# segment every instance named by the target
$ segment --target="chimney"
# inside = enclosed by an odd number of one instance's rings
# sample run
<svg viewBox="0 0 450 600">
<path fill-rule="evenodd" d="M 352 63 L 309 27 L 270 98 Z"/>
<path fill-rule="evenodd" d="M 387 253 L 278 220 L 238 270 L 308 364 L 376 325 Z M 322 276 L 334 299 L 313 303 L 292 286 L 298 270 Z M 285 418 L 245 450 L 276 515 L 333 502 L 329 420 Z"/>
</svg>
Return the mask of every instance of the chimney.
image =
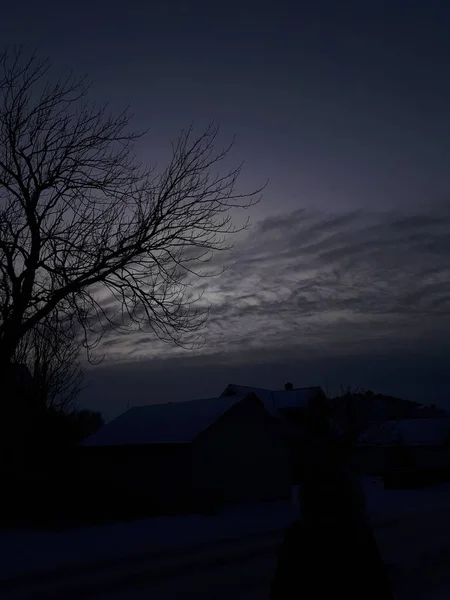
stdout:
<svg viewBox="0 0 450 600">
<path fill-rule="evenodd" d="M 292 382 L 289 382 L 285 383 L 285 390 L 293 390 L 293 386 Z"/>
</svg>

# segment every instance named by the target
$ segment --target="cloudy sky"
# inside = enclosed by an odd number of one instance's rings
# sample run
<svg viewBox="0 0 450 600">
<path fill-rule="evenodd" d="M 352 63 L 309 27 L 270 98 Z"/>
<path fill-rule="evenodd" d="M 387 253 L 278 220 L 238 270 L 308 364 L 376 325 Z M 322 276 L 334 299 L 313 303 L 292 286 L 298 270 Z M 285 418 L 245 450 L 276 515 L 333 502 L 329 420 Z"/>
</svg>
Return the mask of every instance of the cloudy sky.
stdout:
<svg viewBox="0 0 450 600">
<path fill-rule="evenodd" d="M 50 0 L 9 3 L 0 20 L 0 37 L 7 43 L 23 43 L 50 57 L 57 72 L 88 73 L 94 82 L 93 96 L 119 108 L 130 102 L 136 127 L 150 130 L 138 149 L 143 160 L 163 165 L 169 154 L 171 139 L 191 121 L 200 127 L 214 118 L 224 139 L 237 135 L 232 159 L 246 162 L 239 186 L 246 191 L 270 179 L 262 202 L 251 210 L 252 227 L 228 255 L 215 258 L 229 267 L 221 277 L 195 283 L 212 307 L 202 349 L 192 352 L 175 349 L 143 334 L 107 336 L 100 350 L 106 355 L 102 365 L 88 370 L 80 404 L 101 409 L 109 419 L 133 404 L 216 395 L 230 382 L 279 388 L 289 379 L 297 386 L 319 384 L 333 393 L 341 383 L 364 387 L 450 407 L 450 378 L 447 365 L 450 327 L 450 77 L 450 6 L 438 1 L 253 1 L 228 2 L 155 0 L 114 4 L 96 0 L 65 4 Z"/>
</svg>

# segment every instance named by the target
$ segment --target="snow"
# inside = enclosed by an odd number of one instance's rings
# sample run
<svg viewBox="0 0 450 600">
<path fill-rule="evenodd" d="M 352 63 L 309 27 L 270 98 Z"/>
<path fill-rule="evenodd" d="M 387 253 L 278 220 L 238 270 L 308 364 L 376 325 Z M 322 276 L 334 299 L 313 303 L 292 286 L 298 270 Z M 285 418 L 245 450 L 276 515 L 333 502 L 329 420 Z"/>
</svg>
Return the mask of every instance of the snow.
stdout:
<svg viewBox="0 0 450 600">
<path fill-rule="evenodd" d="M 363 477 L 362 480 L 368 512 L 373 522 L 377 522 L 419 513 L 450 506 L 450 482 L 443 483 L 426 488 L 410 490 L 406 489 L 384 489 L 382 478 L 372 477 Z"/>
<path fill-rule="evenodd" d="M 162 517 L 132 522 L 112 523 L 106 525 L 61 532 L 23 531 L 0 531 L 0 552 L 2 559 L 0 566 L 0 577 L 66 565 L 73 565 L 116 558 L 140 552 L 188 547 L 202 543 L 256 534 L 280 532 L 291 522 L 300 516 L 298 506 L 293 502 L 276 502 L 255 505 L 239 506 L 223 510 L 215 516 L 197 515 Z M 422 490 L 384 490 L 381 480 L 374 478 L 363 478 L 362 482 L 365 490 L 369 516 L 375 527 L 385 522 L 423 513 L 435 512 L 437 519 L 440 510 L 450 507 L 450 484 L 443 484 Z"/>
<path fill-rule="evenodd" d="M 170 548 L 189 548 L 198 544 L 231 538 L 239 538 L 248 535 L 282 530 L 299 515 L 289 501 L 232 508 L 223 511 L 217 516 L 195 515 L 162 517 L 132 522 L 111 523 L 106 525 L 61 532 L 23 531 L 0 532 L 0 553 L 2 557 L 0 564 L 0 577 L 66 565 L 83 565 L 90 562 L 115 558 L 140 552 L 148 552 Z"/>
<path fill-rule="evenodd" d="M 290 390 L 269 390 L 261 388 L 231 384 L 230 383 L 222 394 L 225 395 L 231 391 L 237 394 L 242 395 L 253 393 L 262 401 L 267 411 L 274 416 L 278 416 L 278 410 L 285 408 L 307 408 L 309 401 L 322 391 L 320 387 L 299 388 Z"/>
<path fill-rule="evenodd" d="M 133 407 L 103 427 L 83 442 L 82 446 L 110 446 L 167 443 L 176 444 L 189 443 L 227 411 L 251 393 L 257 396 L 271 416 L 279 416 L 278 408 L 299 407 L 306 407 L 310 399 L 314 397 L 321 389 L 317 387 L 289 390 L 272 391 L 264 389 L 230 384 L 219 398 L 214 398 L 156 404 Z"/>
<path fill-rule="evenodd" d="M 227 397 L 230 392 L 239 395 L 247 395 L 251 393 L 257 396 L 264 406 L 267 412 L 273 416 L 278 416 L 278 411 L 275 405 L 273 396 L 272 395 L 272 391 L 266 389 L 248 386 L 245 386 L 233 384 L 229 384 L 220 397 Z"/>
<path fill-rule="evenodd" d="M 434 418 L 406 419 L 389 421 L 371 426 L 361 437 L 359 441 L 360 445 L 372 445 L 383 446 L 395 444 L 397 442 L 402 442 L 409 446 L 428 445 L 441 445 L 450 439 L 450 419 L 446 417 Z"/>
<path fill-rule="evenodd" d="M 108 446 L 167 443 L 189 443 L 200 433 L 206 429 L 229 409 L 244 399 L 244 396 L 221 396 L 223 397 L 133 407 L 103 427 L 84 441 L 82 446 Z"/>
</svg>

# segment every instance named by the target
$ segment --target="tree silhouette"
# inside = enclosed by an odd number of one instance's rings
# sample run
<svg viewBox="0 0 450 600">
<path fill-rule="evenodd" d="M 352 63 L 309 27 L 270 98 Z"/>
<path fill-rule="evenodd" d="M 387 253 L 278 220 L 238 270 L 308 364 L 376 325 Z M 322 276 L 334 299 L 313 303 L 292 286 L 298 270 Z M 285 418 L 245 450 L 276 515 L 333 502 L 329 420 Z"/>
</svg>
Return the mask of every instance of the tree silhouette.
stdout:
<svg viewBox="0 0 450 600">
<path fill-rule="evenodd" d="M 27 58 L 23 50 L 7 50 L 0 58 L 0 367 L 7 368 L 22 337 L 40 323 L 57 308 L 70 305 L 81 328 L 83 344 L 91 361 L 92 351 L 107 329 L 149 331 L 165 341 L 188 346 L 199 343 L 198 333 L 208 317 L 208 306 L 198 303 L 190 288 L 193 278 L 217 275 L 221 270 L 204 267 L 215 252 L 229 248 L 228 235 L 247 227 L 233 225 L 231 212 L 237 208 L 247 208 L 259 201 L 259 191 L 244 195 L 236 190 L 240 167 L 222 173 L 217 169 L 228 156 L 232 144 L 216 151 L 218 130 L 213 124 L 196 137 L 192 128 L 183 131 L 172 146 L 172 155 L 166 167 L 158 173 L 137 163 L 133 155 L 134 146 L 141 134 L 129 130 L 130 117 L 127 111 L 117 115 L 110 114 L 107 107 L 89 102 L 87 80 L 72 77 L 52 83 L 48 81 L 49 63 L 34 56 Z"/>
<path fill-rule="evenodd" d="M 21 338 L 15 352 L 14 359 L 17 363 L 28 365 L 32 380 L 29 392 L 31 397 L 30 401 L 36 410 L 44 411 L 51 409 L 61 412 L 68 413 L 73 409 L 73 402 L 81 391 L 83 374 L 79 361 L 80 346 L 76 336 L 75 325 L 73 319 L 68 319 L 57 308 Z"/>
</svg>

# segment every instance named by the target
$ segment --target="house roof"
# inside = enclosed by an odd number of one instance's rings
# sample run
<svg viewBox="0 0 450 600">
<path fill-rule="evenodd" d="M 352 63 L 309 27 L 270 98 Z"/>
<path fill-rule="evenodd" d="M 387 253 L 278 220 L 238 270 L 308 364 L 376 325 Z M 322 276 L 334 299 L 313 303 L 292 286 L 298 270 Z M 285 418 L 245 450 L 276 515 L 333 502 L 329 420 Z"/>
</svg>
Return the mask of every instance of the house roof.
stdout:
<svg viewBox="0 0 450 600">
<path fill-rule="evenodd" d="M 440 445 L 447 441 L 450 437 L 450 418 L 446 417 L 428 418 L 406 419 L 391 421 L 387 421 L 383 423 L 375 424 L 359 437 L 359 446 L 390 446 L 395 444 L 401 442 L 409 446 L 431 446 Z"/>
<path fill-rule="evenodd" d="M 319 394 L 323 394 L 322 389 L 318 386 L 288 390 L 270 390 L 262 388 L 252 387 L 233 384 L 229 384 L 222 394 L 223 397 L 232 392 L 236 394 L 243 394 L 254 393 L 263 403 L 267 411 L 274 416 L 277 416 L 279 409 L 292 408 L 307 408 L 309 401 Z"/>
<path fill-rule="evenodd" d="M 197 400 L 140 406 L 131 408 L 84 440 L 82 446 L 111 446 L 132 445 L 189 443 L 235 405 L 243 400 L 245 396 L 239 395 Z"/>
<path fill-rule="evenodd" d="M 220 397 L 228 397 L 243 396 L 252 393 L 256 395 L 264 405 L 266 411 L 273 416 L 277 416 L 278 412 L 274 402 L 274 399 L 270 390 L 255 387 L 245 386 L 233 384 L 229 384 L 225 390 L 222 393 Z M 229 396 L 230 393 L 235 396 Z"/>
</svg>

